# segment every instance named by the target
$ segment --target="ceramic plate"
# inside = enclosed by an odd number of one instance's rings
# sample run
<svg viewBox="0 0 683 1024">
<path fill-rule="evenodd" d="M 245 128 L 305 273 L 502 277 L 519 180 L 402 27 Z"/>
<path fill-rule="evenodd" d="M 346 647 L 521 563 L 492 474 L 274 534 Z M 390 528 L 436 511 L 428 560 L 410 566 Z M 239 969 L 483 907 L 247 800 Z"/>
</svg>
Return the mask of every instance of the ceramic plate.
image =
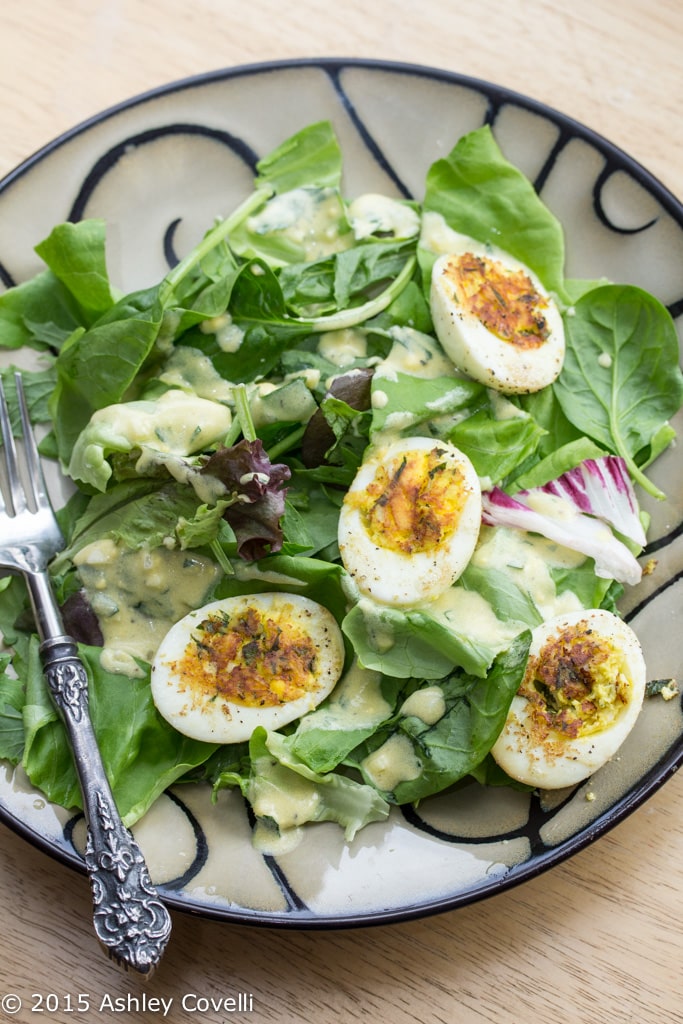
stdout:
<svg viewBox="0 0 683 1024">
<path fill-rule="evenodd" d="M 566 229 L 567 275 L 639 284 L 656 295 L 683 326 L 683 207 L 643 168 L 602 138 L 553 110 L 496 86 L 426 68 L 366 61 L 309 60 L 229 69 L 173 84 L 109 110 L 54 141 L 0 183 L 0 282 L 8 287 L 40 269 L 33 248 L 58 222 L 98 215 L 109 223 L 110 275 L 124 291 L 146 286 L 163 276 L 173 255 L 194 245 L 217 215 L 231 210 L 251 189 L 255 162 L 286 137 L 315 120 L 333 121 L 345 156 L 345 194 L 375 191 L 420 199 L 427 166 L 446 153 L 463 133 L 489 122 L 506 156 L 529 176 Z M 214 805 L 208 787 L 180 786 L 163 796 L 135 829 L 156 881 L 170 906 L 218 918 L 270 926 L 339 927 L 392 921 L 458 907 L 520 883 L 575 853 L 641 805 L 683 762 L 683 717 L 680 700 L 651 700 L 618 757 L 583 786 L 547 800 L 540 796 L 471 786 L 424 801 L 417 810 L 394 811 L 387 823 L 367 826 L 350 845 L 333 823 L 312 827 L 296 850 L 276 858 L 259 854 L 251 845 L 249 820 L 240 793 L 224 790 Z M 672 448 L 657 464 L 653 476 L 670 496 L 664 503 L 643 502 L 653 517 L 648 552 L 658 563 L 623 611 L 642 639 L 651 678 L 675 676 L 683 656 L 683 538 L 683 462 Z M 46 803 L 16 770 L 0 766 L 0 814 L 6 823 L 54 857 L 82 871 L 83 819 Z"/>
</svg>

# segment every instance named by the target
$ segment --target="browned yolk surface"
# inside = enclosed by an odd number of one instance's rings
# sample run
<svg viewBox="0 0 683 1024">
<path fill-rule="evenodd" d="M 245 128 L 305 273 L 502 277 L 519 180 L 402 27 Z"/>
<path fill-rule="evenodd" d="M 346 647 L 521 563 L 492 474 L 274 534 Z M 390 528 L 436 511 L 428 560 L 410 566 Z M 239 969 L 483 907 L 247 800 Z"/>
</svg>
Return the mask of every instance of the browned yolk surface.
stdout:
<svg viewBox="0 0 683 1024">
<path fill-rule="evenodd" d="M 286 606 L 275 614 L 267 615 L 252 607 L 231 616 L 224 614 L 210 615 L 196 627 L 182 657 L 170 667 L 197 697 L 212 693 L 225 699 L 251 707 L 272 707 L 295 700 L 316 689 L 317 648 L 312 638 L 305 630 L 289 621 Z"/>
<path fill-rule="evenodd" d="M 418 552 L 428 553 L 436 549 L 456 530 L 469 490 L 463 471 L 456 461 L 446 457 L 444 450 L 436 446 L 432 449 L 409 451 L 398 456 L 385 465 L 380 465 L 371 483 L 362 491 L 348 494 L 346 500 L 359 510 L 367 533 L 378 546 L 408 555 Z"/>
<path fill-rule="evenodd" d="M 521 349 L 531 349 L 540 347 L 549 337 L 550 332 L 544 313 L 548 302 L 535 288 L 529 276 L 521 270 L 510 271 L 499 262 L 469 253 L 448 260 L 444 273 L 454 287 L 459 304 L 478 319 L 488 330 L 501 340 Z"/>
<path fill-rule="evenodd" d="M 608 639 L 600 636 L 584 621 L 563 629 L 548 640 L 537 657 L 530 658 L 520 692 L 530 703 L 532 710 L 531 718 L 543 735 L 549 728 L 569 738 L 575 738 L 579 733 L 592 731 L 607 719 L 614 716 L 627 701 L 629 684 L 625 661 Z"/>
</svg>

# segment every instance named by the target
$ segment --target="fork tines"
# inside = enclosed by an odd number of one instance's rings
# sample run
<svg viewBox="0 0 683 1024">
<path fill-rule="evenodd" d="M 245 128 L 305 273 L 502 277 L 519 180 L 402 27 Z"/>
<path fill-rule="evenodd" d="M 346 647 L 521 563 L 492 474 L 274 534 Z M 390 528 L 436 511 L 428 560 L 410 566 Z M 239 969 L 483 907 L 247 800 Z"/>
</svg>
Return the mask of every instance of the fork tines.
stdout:
<svg viewBox="0 0 683 1024">
<path fill-rule="evenodd" d="M 19 467 L 17 448 L 12 429 L 9 408 L 2 379 L 0 376 L 0 429 L 4 450 L 4 459 L 11 510 L 15 516 L 29 508 L 28 493 L 36 509 L 50 505 L 41 463 L 28 411 L 21 372 L 15 371 L 14 379 L 24 444 L 24 452 L 26 467 L 26 478 L 23 482 Z M 10 515 L 10 511 L 0 489 L 0 510 Z"/>
</svg>

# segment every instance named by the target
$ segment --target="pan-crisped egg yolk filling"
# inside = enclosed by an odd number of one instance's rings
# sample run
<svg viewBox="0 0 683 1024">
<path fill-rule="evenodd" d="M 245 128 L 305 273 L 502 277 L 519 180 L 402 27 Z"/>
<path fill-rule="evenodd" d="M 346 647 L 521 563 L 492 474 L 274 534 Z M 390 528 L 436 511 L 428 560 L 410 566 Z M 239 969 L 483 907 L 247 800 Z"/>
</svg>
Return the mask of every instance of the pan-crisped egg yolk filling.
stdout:
<svg viewBox="0 0 683 1024">
<path fill-rule="evenodd" d="M 368 536 L 380 547 L 408 555 L 434 552 L 456 531 L 469 490 L 462 468 L 437 445 L 433 449 L 408 451 L 388 462 L 379 466 L 372 481 L 364 490 L 348 494 L 346 500 L 359 509 Z"/>
<path fill-rule="evenodd" d="M 549 728 L 569 738 L 591 734 L 610 726 L 629 701 L 630 679 L 626 657 L 608 638 L 599 635 L 584 621 L 560 631 L 546 643 L 537 657 L 530 658 L 520 694 L 528 700 L 532 709 L 531 720 L 539 732 L 539 744 Z"/>
<path fill-rule="evenodd" d="M 540 347 L 549 337 L 550 329 L 544 314 L 548 301 L 537 291 L 528 275 L 521 270 L 509 270 L 500 262 L 470 253 L 464 254 L 449 260 L 445 273 L 456 288 L 456 299 L 465 310 L 479 320 L 485 328 L 501 340 L 522 349 L 530 349 Z"/>
<path fill-rule="evenodd" d="M 182 657 L 171 666 L 174 673 L 181 677 L 189 690 L 204 699 L 208 692 L 248 707 L 271 707 L 291 702 L 317 689 L 320 685 L 316 673 L 318 652 L 312 636 L 288 621 L 286 606 L 280 613 L 266 615 L 255 607 L 231 616 L 225 613 L 210 615 L 196 627 Z"/>
</svg>

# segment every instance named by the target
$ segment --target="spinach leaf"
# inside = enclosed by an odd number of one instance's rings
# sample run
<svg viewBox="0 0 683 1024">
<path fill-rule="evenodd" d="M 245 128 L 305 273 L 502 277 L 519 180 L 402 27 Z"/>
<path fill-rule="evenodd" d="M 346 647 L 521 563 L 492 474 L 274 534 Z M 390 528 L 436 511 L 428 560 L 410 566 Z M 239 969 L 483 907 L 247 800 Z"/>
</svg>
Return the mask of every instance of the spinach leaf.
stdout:
<svg viewBox="0 0 683 1024">
<path fill-rule="evenodd" d="M 78 649 L 88 673 L 91 715 L 106 771 L 125 824 L 130 825 L 140 818 L 162 792 L 178 778 L 210 757 L 216 749 L 216 745 L 189 739 L 176 731 L 161 718 L 153 703 L 148 675 L 138 679 L 108 673 L 100 666 L 100 649 L 82 646 Z M 31 644 L 27 674 L 26 702 L 23 708 L 25 739 L 23 765 L 32 783 L 52 801 L 66 808 L 82 807 L 80 791 L 66 732 L 45 683 L 38 653 L 38 641 L 35 637 Z"/>
<path fill-rule="evenodd" d="M 545 432 L 530 415 L 525 413 L 505 419 L 498 419 L 486 410 L 480 410 L 459 423 L 448 432 L 447 438 L 470 458 L 478 475 L 489 480 L 493 484 L 500 483 L 513 473 L 524 461 L 535 455 Z"/>
<path fill-rule="evenodd" d="M 440 213 L 451 228 L 484 243 L 497 246 L 515 257 L 535 272 L 547 289 L 564 295 L 564 237 L 561 225 L 536 193 L 529 179 L 504 157 L 488 125 L 462 137 L 449 154 L 432 165 L 427 174 L 424 210 Z"/>
<path fill-rule="evenodd" d="M 315 710 L 300 720 L 295 730 L 285 738 L 284 744 L 294 755 L 316 772 L 331 771 L 344 761 L 353 749 L 370 738 L 382 723 L 393 716 L 397 701 L 406 684 L 404 680 L 392 679 L 364 669 L 354 662 L 346 675 L 342 677 L 331 695 Z"/>
<path fill-rule="evenodd" d="M 655 298 L 634 285 L 605 285 L 587 292 L 576 304 L 573 316 L 566 316 L 567 350 L 563 370 L 552 388 L 566 418 L 581 432 L 609 451 L 624 458 L 633 477 L 648 492 L 659 499 L 665 495 L 642 473 L 642 468 L 671 436 L 670 419 L 683 403 L 683 376 L 678 364 L 678 341 L 674 325 L 666 308 Z"/>
<path fill-rule="evenodd" d="M 51 271 L 45 270 L 29 280 L 9 289 L 0 296 L 0 348 L 16 349 L 24 346 L 40 350 L 47 348 L 57 351 L 77 328 L 85 326 L 85 318 L 69 291 Z"/>
<path fill-rule="evenodd" d="M 257 164 L 256 187 L 269 187 L 278 193 L 305 186 L 328 187 L 338 188 L 341 180 L 342 166 L 342 154 L 335 132 L 330 122 L 325 120 L 310 125 L 290 137 Z"/>
<path fill-rule="evenodd" d="M 397 678 L 439 679 L 453 670 L 454 666 L 461 666 L 474 675 L 484 677 L 497 652 L 496 645 L 485 643 L 458 630 L 446 616 L 437 617 L 428 610 L 404 610 L 376 605 L 361 601 L 349 610 L 342 623 L 342 627 L 363 666 Z"/>
<path fill-rule="evenodd" d="M 37 245 L 35 250 L 54 274 L 65 286 L 91 321 L 106 312 L 115 302 L 107 271 L 105 246 L 106 234 L 105 222 L 98 219 L 90 219 L 75 223 L 68 222 L 56 226 L 47 238 Z"/>
<path fill-rule="evenodd" d="M 502 621 L 515 621 L 532 627 L 542 623 L 542 616 L 528 592 L 519 588 L 508 572 L 502 569 L 477 567 L 470 562 L 460 578 L 460 585 L 484 598 L 490 604 L 498 619 Z"/>
<path fill-rule="evenodd" d="M 429 725 L 416 716 L 398 716 L 390 728 L 380 729 L 369 742 L 352 752 L 346 762 L 360 770 L 367 782 L 373 783 L 363 765 L 364 758 L 394 736 L 404 737 L 412 746 L 419 772 L 415 778 L 399 781 L 390 792 L 382 792 L 386 798 L 400 804 L 410 803 L 443 790 L 471 773 L 484 760 L 503 727 L 511 702 L 521 683 L 527 662 L 531 633 L 526 631 L 518 636 L 507 650 L 499 653 L 486 679 L 458 671 L 437 683 L 443 692 L 446 712 L 435 724 Z"/>
<path fill-rule="evenodd" d="M 373 393 L 372 434 L 376 435 L 388 429 L 408 435 L 415 432 L 415 428 L 427 422 L 451 416 L 472 412 L 486 402 L 484 387 L 475 382 L 456 377 L 420 377 L 394 370 L 384 373 L 380 368 L 373 377 L 372 386 Z"/>
</svg>

